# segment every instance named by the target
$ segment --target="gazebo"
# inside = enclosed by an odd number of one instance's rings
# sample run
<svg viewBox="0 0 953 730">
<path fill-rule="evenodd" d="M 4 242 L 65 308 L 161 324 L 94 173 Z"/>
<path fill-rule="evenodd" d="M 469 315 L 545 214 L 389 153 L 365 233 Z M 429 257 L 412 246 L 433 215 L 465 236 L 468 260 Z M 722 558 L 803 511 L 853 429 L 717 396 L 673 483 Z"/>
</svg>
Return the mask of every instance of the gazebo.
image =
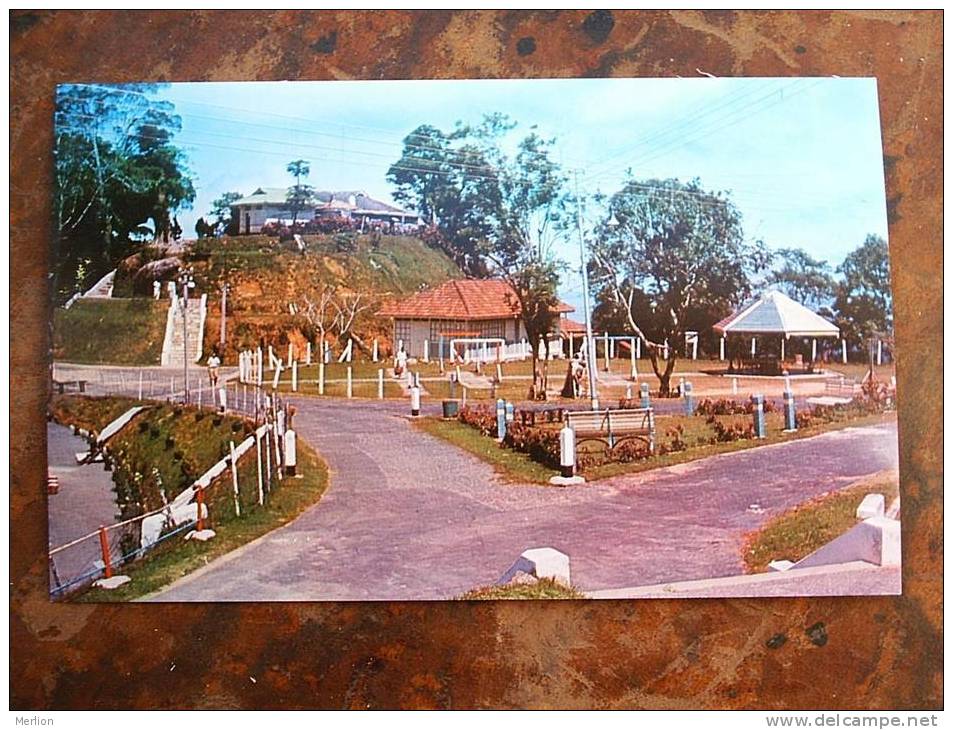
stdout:
<svg viewBox="0 0 953 730">
<path fill-rule="evenodd" d="M 735 313 L 715 324 L 712 329 L 724 338 L 735 336 L 742 338 L 751 338 L 750 360 L 745 364 L 762 373 L 780 374 L 784 369 L 786 341 L 793 337 L 812 338 L 811 364 L 817 359 L 817 338 L 837 338 L 840 334 L 838 327 L 779 291 L 773 290 L 767 292 Z M 770 357 L 758 357 L 755 340 L 757 336 L 778 337 L 780 341 L 780 360 Z"/>
</svg>

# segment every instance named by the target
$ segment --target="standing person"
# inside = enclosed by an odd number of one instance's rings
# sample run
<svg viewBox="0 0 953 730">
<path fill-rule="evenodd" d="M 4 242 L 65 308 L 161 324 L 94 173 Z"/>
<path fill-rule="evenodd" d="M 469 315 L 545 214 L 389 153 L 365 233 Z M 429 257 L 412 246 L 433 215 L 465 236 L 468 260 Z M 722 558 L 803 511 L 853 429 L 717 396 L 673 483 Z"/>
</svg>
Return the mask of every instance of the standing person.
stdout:
<svg viewBox="0 0 953 730">
<path fill-rule="evenodd" d="M 402 375 L 406 368 L 407 364 L 407 354 L 403 346 L 401 346 L 395 358 L 395 374 L 398 376 Z"/>
<path fill-rule="evenodd" d="M 155 300 L 159 300 L 161 295 L 161 284 L 157 279 L 153 283 L 153 296 Z"/>
<path fill-rule="evenodd" d="M 218 380 L 218 371 L 221 361 L 216 352 L 213 351 L 207 362 L 208 368 L 208 373 L 210 385 L 214 388 L 217 384 Z"/>
</svg>

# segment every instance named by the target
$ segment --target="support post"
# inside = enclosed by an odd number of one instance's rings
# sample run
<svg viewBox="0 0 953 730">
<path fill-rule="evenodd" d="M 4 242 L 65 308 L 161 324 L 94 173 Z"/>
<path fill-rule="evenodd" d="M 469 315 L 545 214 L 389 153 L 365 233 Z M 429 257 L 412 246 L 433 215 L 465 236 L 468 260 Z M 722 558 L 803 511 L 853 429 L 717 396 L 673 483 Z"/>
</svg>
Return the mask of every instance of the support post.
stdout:
<svg viewBox="0 0 953 730">
<path fill-rule="evenodd" d="M 346 397 L 350 399 L 353 396 L 352 369 L 352 365 L 348 365 L 346 369 Z"/>
<path fill-rule="evenodd" d="M 756 341 L 755 337 L 752 337 L 751 342 L 751 355 L 753 358 L 756 354 Z"/>
<path fill-rule="evenodd" d="M 312 363 L 312 344 L 310 340 L 306 343 L 306 365 L 310 366 Z"/>
<path fill-rule="evenodd" d="M 685 415 L 690 416 L 694 415 L 695 405 L 693 390 L 693 384 L 689 381 L 685 381 L 682 387 L 684 402 L 684 409 Z"/>
<path fill-rule="evenodd" d="M 289 428 L 285 431 L 284 440 L 284 456 L 285 472 L 288 477 L 296 477 L 296 434 L 293 429 Z"/>
<path fill-rule="evenodd" d="M 780 347 L 781 359 L 782 364 L 785 359 L 785 338 L 782 334 L 781 339 Z"/>
<path fill-rule="evenodd" d="M 292 391 L 297 393 L 298 385 L 298 365 L 297 360 L 292 360 Z"/>
<path fill-rule="evenodd" d="M 138 388 L 138 400 L 142 400 L 143 396 L 143 372 L 141 368 L 139 369 Z M 878 361 L 879 359 L 879 353 L 878 355 Z"/>
<path fill-rule="evenodd" d="M 720 361 L 725 361 L 725 337 L 723 336 L 719 338 L 719 357 Z"/>
<path fill-rule="evenodd" d="M 204 510 L 204 500 L 205 496 L 204 491 L 204 487 L 200 486 L 196 492 L 196 508 L 197 516 L 196 514 L 197 529 L 200 533 L 205 529 Z"/>
<path fill-rule="evenodd" d="M 630 338 L 630 378 L 634 383 L 638 377 L 637 367 L 636 344 L 636 338 Z"/>
<path fill-rule="evenodd" d="M 877 344 L 877 365 L 880 366 L 883 364 L 883 341 L 878 339 Z M 141 391 L 141 385 L 140 388 Z"/>
<path fill-rule="evenodd" d="M 112 570 L 109 546 L 105 526 L 100 526 L 99 531 L 100 543 L 102 558 L 104 566 L 104 574 L 107 579 L 112 578 Z"/>
<path fill-rule="evenodd" d="M 377 395 L 378 399 L 384 399 L 384 369 L 378 369 L 377 374 Z"/>
<path fill-rule="evenodd" d="M 225 413 L 227 410 L 227 393 L 224 385 L 219 388 L 219 407 L 222 413 Z"/>
<path fill-rule="evenodd" d="M 423 360 L 426 364 L 430 362 L 429 349 L 430 351 L 429 344 L 429 339 L 425 338 L 423 342 Z"/>
<path fill-rule="evenodd" d="M 233 487 L 234 504 L 236 517 L 241 517 L 241 510 L 239 496 L 239 486 L 236 454 L 234 441 L 230 441 L 230 465 Z"/>
<path fill-rule="evenodd" d="M 411 411 L 411 416 L 416 417 L 420 415 L 420 387 L 414 384 L 410 389 Z"/>
<path fill-rule="evenodd" d="M 814 362 L 817 360 L 817 342 L 816 338 L 812 338 L 812 350 L 811 361 Z"/>
<path fill-rule="evenodd" d="M 642 355 L 641 348 L 641 338 L 637 338 L 636 341 L 636 357 L 637 359 L 641 359 Z"/>
<path fill-rule="evenodd" d="M 372 361 L 376 363 L 379 359 L 379 350 L 378 339 L 374 337 L 372 345 Z"/>
<path fill-rule="evenodd" d="M 261 435 L 256 431 L 255 435 L 256 443 L 257 469 L 258 501 L 259 505 L 263 505 L 264 499 L 263 476 L 262 469 L 263 469 L 262 456 Z"/>
<path fill-rule="evenodd" d="M 845 365 L 848 361 L 847 356 L 847 346 L 846 339 L 842 339 L 842 361 Z"/>
<path fill-rule="evenodd" d="M 794 395 L 788 383 L 783 393 L 785 425 L 784 432 L 791 433 L 797 431 L 796 420 L 796 412 Z"/>
<path fill-rule="evenodd" d="M 604 332 L 604 369 L 607 373 L 610 369 L 610 343 L 609 336 L 608 332 Z"/>
<path fill-rule="evenodd" d="M 318 395 L 324 395 L 325 387 L 325 362 L 319 362 L 318 367 Z"/>
<path fill-rule="evenodd" d="M 501 441 L 505 438 L 506 432 L 505 403 L 504 399 L 497 399 L 496 404 L 497 436 L 497 440 Z"/>
</svg>

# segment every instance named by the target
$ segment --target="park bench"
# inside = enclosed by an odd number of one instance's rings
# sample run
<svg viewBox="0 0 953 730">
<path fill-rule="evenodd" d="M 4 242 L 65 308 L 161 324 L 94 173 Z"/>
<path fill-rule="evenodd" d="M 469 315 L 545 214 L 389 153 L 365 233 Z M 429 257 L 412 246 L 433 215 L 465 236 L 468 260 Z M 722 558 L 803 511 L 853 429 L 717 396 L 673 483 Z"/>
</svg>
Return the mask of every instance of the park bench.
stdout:
<svg viewBox="0 0 953 730">
<path fill-rule="evenodd" d="M 647 443 L 651 452 L 655 452 L 655 424 L 653 408 L 637 408 L 639 409 L 584 411 L 567 411 L 565 416 L 567 425 L 573 429 L 577 445 L 587 441 L 597 441 L 605 444 L 610 451 L 622 442 L 633 439 L 638 439 Z"/>
<path fill-rule="evenodd" d="M 817 396 L 808 398 L 806 402 L 812 405 L 832 406 L 849 404 L 861 391 L 861 385 L 843 377 L 837 378 L 828 378 L 825 382 L 824 396 Z"/>
<path fill-rule="evenodd" d="M 53 380 L 59 394 L 63 394 L 68 386 L 76 387 L 80 393 L 85 393 L 86 389 L 87 380 L 80 380 L 58 381 Z"/>
</svg>

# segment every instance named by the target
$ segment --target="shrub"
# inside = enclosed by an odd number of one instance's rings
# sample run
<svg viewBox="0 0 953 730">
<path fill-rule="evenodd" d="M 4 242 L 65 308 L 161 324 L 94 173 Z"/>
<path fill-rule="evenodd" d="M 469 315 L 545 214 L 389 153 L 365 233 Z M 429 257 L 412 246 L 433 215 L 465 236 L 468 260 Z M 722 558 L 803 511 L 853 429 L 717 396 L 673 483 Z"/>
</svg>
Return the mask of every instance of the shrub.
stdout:
<svg viewBox="0 0 953 730">
<path fill-rule="evenodd" d="M 460 409 L 458 416 L 458 420 L 462 423 L 478 430 L 485 436 L 497 437 L 497 428 L 495 411 L 484 405 L 477 406 L 465 406 Z"/>
<path fill-rule="evenodd" d="M 508 425 L 506 435 L 503 440 L 503 445 L 514 450 L 527 454 L 531 459 L 547 466 L 559 469 L 560 463 L 560 452 L 559 433 L 551 429 L 533 426 L 527 426 L 515 421 Z"/>
<path fill-rule="evenodd" d="M 711 426 L 715 433 L 711 440 L 711 443 L 724 443 L 746 439 L 753 439 L 755 436 L 753 424 L 749 422 L 744 422 L 726 423 L 717 419 L 713 414 L 705 420 Z"/>
</svg>

